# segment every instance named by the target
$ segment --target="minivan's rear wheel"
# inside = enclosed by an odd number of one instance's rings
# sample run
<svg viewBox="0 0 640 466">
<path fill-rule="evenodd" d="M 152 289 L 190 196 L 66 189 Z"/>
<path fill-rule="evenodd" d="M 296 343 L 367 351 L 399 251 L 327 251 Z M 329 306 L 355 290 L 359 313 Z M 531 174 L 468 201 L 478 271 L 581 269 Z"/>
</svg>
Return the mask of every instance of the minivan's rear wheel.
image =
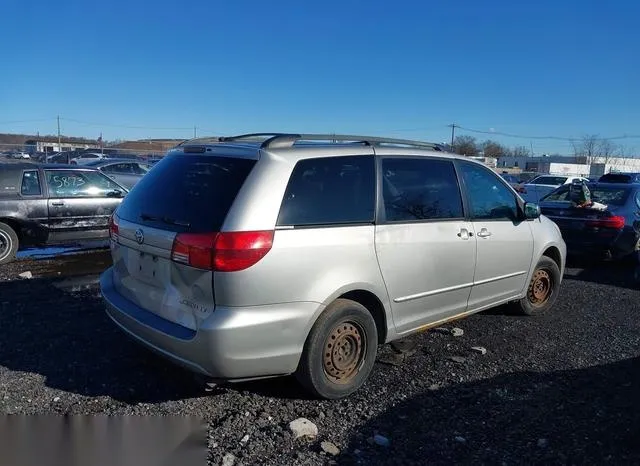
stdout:
<svg viewBox="0 0 640 466">
<path fill-rule="evenodd" d="M 336 399 L 346 397 L 361 387 L 368 377 L 374 365 L 378 343 L 376 325 L 372 316 L 365 307 L 354 301 L 339 298 L 323 312 L 314 325 L 307 339 L 296 375 L 301 384 L 316 396 L 329 399 Z"/>
<path fill-rule="evenodd" d="M 0 222 L 0 264 L 5 264 L 14 260 L 19 244 L 18 236 L 14 230 L 7 224 Z"/>
<path fill-rule="evenodd" d="M 550 257 L 543 256 L 537 264 L 531 279 L 529 283 L 525 297 L 520 300 L 516 306 L 517 311 L 526 315 L 535 315 L 544 312 L 553 306 L 557 298 L 561 279 L 559 267 Z"/>
</svg>

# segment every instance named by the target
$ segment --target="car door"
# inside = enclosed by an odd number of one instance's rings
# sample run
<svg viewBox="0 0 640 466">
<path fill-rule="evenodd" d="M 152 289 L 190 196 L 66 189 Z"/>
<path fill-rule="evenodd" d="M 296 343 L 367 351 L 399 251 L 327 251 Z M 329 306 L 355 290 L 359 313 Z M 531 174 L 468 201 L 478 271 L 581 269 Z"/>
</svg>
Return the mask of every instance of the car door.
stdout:
<svg viewBox="0 0 640 466">
<path fill-rule="evenodd" d="M 478 163 L 458 161 L 468 202 L 470 216 L 477 243 L 476 261 L 473 287 L 469 299 L 469 311 L 478 310 L 519 296 L 525 287 L 527 276 L 531 266 L 534 246 L 534 240 L 529 222 L 525 221 L 523 213 L 515 194 L 493 171 Z"/>
<path fill-rule="evenodd" d="M 471 223 L 465 219 L 462 197 L 456 169 L 452 160 L 427 157 L 393 157 L 381 157 L 379 164 L 380 178 L 379 185 L 380 197 L 375 237 L 375 246 L 379 264 L 391 302 L 394 322 L 400 334 L 465 312 L 473 280 L 476 252 L 476 241 Z"/>
<path fill-rule="evenodd" d="M 81 169 L 46 169 L 45 175 L 48 191 L 48 207 L 50 231 L 49 242 L 56 242 L 85 239 L 103 238 L 108 236 L 108 220 L 110 216 L 120 203 L 125 192 L 124 188 L 97 170 Z"/>
</svg>

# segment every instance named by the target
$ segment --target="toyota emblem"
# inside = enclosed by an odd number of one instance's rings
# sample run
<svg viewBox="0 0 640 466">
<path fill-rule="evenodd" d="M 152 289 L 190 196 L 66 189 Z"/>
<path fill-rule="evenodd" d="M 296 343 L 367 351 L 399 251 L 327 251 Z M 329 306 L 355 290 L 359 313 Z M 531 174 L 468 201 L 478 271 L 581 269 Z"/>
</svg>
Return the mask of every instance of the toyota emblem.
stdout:
<svg viewBox="0 0 640 466">
<path fill-rule="evenodd" d="M 143 244 L 144 240 L 144 235 L 142 230 L 141 229 L 137 229 L 135 233 L 135 238 L 138 244 Z"/>
</svg>

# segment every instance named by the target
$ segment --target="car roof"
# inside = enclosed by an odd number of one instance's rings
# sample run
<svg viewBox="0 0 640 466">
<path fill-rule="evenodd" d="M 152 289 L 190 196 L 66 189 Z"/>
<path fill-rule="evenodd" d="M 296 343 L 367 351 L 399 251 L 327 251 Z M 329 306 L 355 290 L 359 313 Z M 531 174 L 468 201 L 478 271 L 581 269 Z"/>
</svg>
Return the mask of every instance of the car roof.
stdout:
<svg viewBox="0 0 640 466">
<path fill-rule="evenodd" d="M 101 159 L 93 161 L 83 165 L 84 166 L 92 166 L 90 167 L 100 166 L 118 163 L 146 163 L 143 159 L 129 158 L 107 158 L 105 159 Z"/>
<path fill-rule="evenodd" d="M 0 163 L 0 169 L 8 171 L 18 171 L 41 168 L 44 169 L 66 169 L 95 171 L 95 169 L 91 167 L 87 167 L 83 165 L 60 164 L 54 163 L 44 163 L 24 161 L 18 161 L 14 163 L 4 163 L 4 160 L 3 163 Z"/>
<path fill-rule="evenodd" d="M 255 133 L 241 136 L 206 138 L 198 138 L 185 141 L 169 151 L 167 155 L 178 152 L 197 154 L 221 155 L 258 160 L 264 153 L 275 157 L 286 156 L 288 160 L 295 161 L 301 159 L 327 157 L 328 153 L 332 156 L 365 155 L 376 153 L 385 155 L 428 156 L 465 160 L 484 165 L 478 161 L 444 151 L 442 144 L 419 141 L 386 138 L 371 136 L 360 136 L 329 134 Z"/>
</svg>

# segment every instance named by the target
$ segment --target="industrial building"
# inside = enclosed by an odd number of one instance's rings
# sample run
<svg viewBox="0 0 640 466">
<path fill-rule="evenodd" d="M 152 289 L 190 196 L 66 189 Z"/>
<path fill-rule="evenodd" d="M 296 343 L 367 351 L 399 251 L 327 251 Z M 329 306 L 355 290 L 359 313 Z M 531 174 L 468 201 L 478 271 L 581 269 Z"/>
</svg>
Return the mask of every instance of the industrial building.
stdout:
<svg viewBox="0 0 640 466">
<path fill-rule="evenodd" d="M 88 149 L 99 149 L 101 144 L 97 141 L 82 138 L 68 137 L 63 137 L 59 138 L 55 136 L 42 136 L 28 139 L 24 143 L 24 148 L 25 152 L 32 154 L 37 152 L 42 153 L 47 153 Z"/>
<path fill-rule="evenodd" d="M 600 157 L 546 156 L 541 157 L 511 156 L 503 156 L 498 158 L 496 169 L 509 169 L 510 172 L 517 168 L 522 171 L 544 173 L 556 175 L 567 175 L 591 177 L 598 177 L 606 173 L 617 172 L 640 172 L 640 159 L 625 157 Z"/>
</svg>

